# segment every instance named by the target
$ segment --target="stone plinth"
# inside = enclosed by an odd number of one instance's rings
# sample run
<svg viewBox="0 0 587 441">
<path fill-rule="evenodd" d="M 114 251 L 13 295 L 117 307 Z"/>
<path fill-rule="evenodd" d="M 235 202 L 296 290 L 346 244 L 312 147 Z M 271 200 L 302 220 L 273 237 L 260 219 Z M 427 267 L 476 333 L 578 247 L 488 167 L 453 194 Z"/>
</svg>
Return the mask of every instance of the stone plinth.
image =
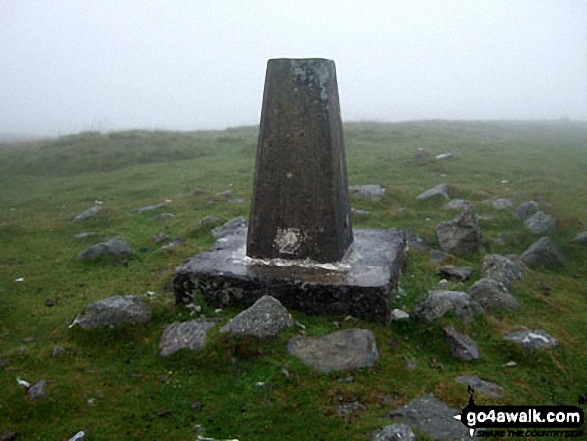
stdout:
<svg viewBox="0 0 587 441">
<path fill-rule="evenodd" d="M 264 295 L 270 295 L 278 299 L 284 306 L 310 314 L 343 314 L 366 320 L 386 323 L 390 320 L 391 302 L 405 264 L 405 242 L 403 233 L 397 230 L 354 230 L 354 242 L 342 260 L 336 264 L 318 264 L 308 261 L 296 261 L 276 259 L 270 260 L 251 259 L 245 254 L 247 229 L 242 226 L 230 235 L 218 240 L 210 251 L 200 253 L 188 259 L 177 270 L 173 283 L 177 303 L 191 303 L 195 292 L 201 292 L 206 302 L 216 307 L 235 306 L 248 307 Z"/>
<path fill-rule="evenodd" d="M 322 59 L 274 59 L 268 61 L 260 126 L 247 246 L 247 255 L 254 258 L 310 259 L 323 263 L 340 261 L 353 240 L 342 126 L 334 61 Z"/>
</svg>

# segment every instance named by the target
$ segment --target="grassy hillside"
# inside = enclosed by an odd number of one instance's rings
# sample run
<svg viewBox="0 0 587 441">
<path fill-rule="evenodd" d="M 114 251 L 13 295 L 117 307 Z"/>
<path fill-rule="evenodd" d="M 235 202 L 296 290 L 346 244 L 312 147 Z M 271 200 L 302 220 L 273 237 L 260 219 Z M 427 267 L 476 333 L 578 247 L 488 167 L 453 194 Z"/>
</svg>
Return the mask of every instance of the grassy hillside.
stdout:
<svg viewBox="0 0 587 441">
<path fill-rule="evenodd" d="M 388 191 L 383 201 L 352 200 L 354 207 L 370 211 L 371 216 L 353 221 L 357 228 L 401 228 L 433 239 L 436 225 L 457 213 L 441 209 L 443 201 L 417 201 L 418 193 L 446 181 L 453 197 L 471 200 L 481 215 L 492 217 L 480 225 L 493 253 L 518 255 L 537 239 L 506 211 L 498 211 L 480 201 L 501 197 L 520 203 L 529 200 L 542 201 L 545 211 L 557 218 L 558 228 L 551 236 L 567 259 L 563 268 L 532 272 L 511 290 L 521 304 L 521 311 L 480 317 L 467 332 L 480 346 L 481 360 L 470 363 L 454 360 L 442 337 L 442 326 L 454 320 L 451 316 L 431 325 L 411 322 L 386 325 L 343 321 L 344 317 L 311 317 L 292 311 L 295 319 L 306 326 L 307 335 L 323 335 L 338 329 L 360 326 L 374 331 L 381 357 L 373 369 L 353 371 L 354 382 L 344 382 L 350 373 L 317 374 L 286 353 L 287 342 L 299 329 L 288 330 L 271 341 L 225 340 L 214 334 L 201 353 L 183 351 L 163 360 L 157 356 L 160 335 L 165 324 L 193 318 L 186 309 L 176 306 L 167 286 L 179 263 L 214 243 L 208 227 L 197 231 L 192 224 L 209 214 L 228 219 L 249 213 L 257 132 L 254 126 L 215 132 L 176 133 L 135 131 L 107 134 L 89 132 L 50 140 L 0 145 L 0 430 L 18 431 L 20 439 L 67 439 L 83 429 L 90 440 L 134 439 L 193 440 L 197 435 L 244 440 L 367 440 L 369 432 L 389 423 L 388 412 L 429 391 L 454 406 L 461 409 L 467 402 L 466 387 L 454 381 L 458 375 L 476 375 L 505 387 L 504 397 L 498 401 L 479 396 L 478 403 L 521 404 L 576 404 L 578 396 L 587 391 L 587 248 L 571 243 L 573 236 L 587 229 L 587 125 L 578 123 L 466 122 L 429 121 L 392 124 L 376 123 L 346 123 L 345 136 L 350 184 L 382 184 Z M 144 295 L 155 312 L 149 325 L 115 330 L 84 331 L 67 326 L 89 303 L 114 295 Z M 410 251 L 407 270 L 394 306 L 411 310 L 439 280 L 427 254 Z M 528 354 L 503 341 L 502 335 L 519 325 L 546 330 L 560 340 L 560 349 Z M 81 263 L 73 258 L 97 241 L 123 235 L 135 251 L 128 259 Z M 30 401 L 16 383 L 16 376 L 31 382 L 49 380 L 47 400 Z M 472 281 L 450 288 L 464 291 L 479 275 L 482 253 L 449 258 L 450 263 L 474 266 L 475 274 Z M 156 213 L 136 214 L 134 208 L 168 200 L 165 210 L 177 216 L 163 221 L 153 219 Z M 412 155 L 420 146 L 434 154 L 453 152 L 451 160 L 417 162 Z M 165 252 L 151 238 L 161 232 L 184 240 L 184 244 Z M 104 203 L 98 216 L 73 224 L 70 219 L 99 200 Z M 358 399 L 366 408 L 349 416 L 338 416 L 339 404 Z M 203 314 L 228 320 L 239 311 L 227 309 L 218 313 L 204 304 Z M 247 203 L 232 203 L 216 194 L 229 189 Z M 75 239 L 74 234 L 93 231 L 99 235 Z M 413 370 L 406 368 L 406 356 L 419 366 Z M 55 346 L 66 348 L 65 354 L 51 355 Z M 503 368 L 509 360 L 517 362 L 516 368 Z M 507 233 L 504 244 L 495 240 Z"/>
</svg>

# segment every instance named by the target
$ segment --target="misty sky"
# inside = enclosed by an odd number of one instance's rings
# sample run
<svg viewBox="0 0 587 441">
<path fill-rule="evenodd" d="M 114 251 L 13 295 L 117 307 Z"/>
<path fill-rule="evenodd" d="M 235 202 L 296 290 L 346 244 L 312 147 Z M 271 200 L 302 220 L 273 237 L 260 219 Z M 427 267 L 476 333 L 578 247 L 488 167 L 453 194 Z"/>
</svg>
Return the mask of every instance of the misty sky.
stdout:
<svg viewBox="0 0 587 441">
<path fill-rule="evenodd" d="M 232 126 L 259 124 L 266 61 L 274 57 L 324 57 L 336 61 L 342 115 L 344 120 L 484 119 L 587 119 L 587 0 L 432 1 L 418 0 L 294 0 L 0 0 L 0 133 L 31 133 L 51 136 L 87 130 L 109 131 L 134 128 L 176 130 L 220 129 Z"/>
</svg>

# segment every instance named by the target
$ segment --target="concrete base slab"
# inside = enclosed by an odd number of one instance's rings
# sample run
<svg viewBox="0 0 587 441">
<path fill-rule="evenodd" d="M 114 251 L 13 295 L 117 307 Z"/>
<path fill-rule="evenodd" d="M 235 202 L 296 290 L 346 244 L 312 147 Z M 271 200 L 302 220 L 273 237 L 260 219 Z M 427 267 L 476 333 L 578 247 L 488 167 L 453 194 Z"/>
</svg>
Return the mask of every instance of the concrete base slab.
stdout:
<svg viewBox="0 0 587 441">
<path fill-rule="evenodd" d="M 234 306 L 248 307 L 264 295 L 270 295 L 278 299 L 285 307 L 311 314 L 337 314 L 348 315 L 368 321 L 389 322 L 393 297 L 406 264 L 406 245 L 403 232 L 396 230 L 353 230 L 354 242 L 341 262 L 334 264 L 320 264 L 306 260 L 293 261 L 278 259 L 265 260 L 249 258 L 246 254 L 247 227 L 242 227 L 217 241 L 210 251 L 200 253 L 186 260 L 177 270 L 173 280 L 173 285 L 177 304 L 193 302 L 195 293 L 201 293 L 207 303 L 215 307 Z"/>
</svg>

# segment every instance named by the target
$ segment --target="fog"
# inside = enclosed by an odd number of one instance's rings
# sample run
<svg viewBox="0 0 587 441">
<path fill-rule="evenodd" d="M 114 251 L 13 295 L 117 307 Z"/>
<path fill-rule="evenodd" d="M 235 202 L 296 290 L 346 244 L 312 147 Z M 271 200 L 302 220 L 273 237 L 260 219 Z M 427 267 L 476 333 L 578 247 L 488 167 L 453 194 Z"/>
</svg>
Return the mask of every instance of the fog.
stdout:
<svg viewBox="0 0 587 441">
<path fill-rule="evenodd" d="M 139 0 L 1 0 L 0 5 L 0 133 L 22 133 L 51 136 L 88 130 L 112 131 L 133 128 L 171 130 L 219 129 L 240 125 L 251 125 L 259 123 L 267 59 L 281 57 L 321 57 L 335 60 L 343 120 L 490 119 L 587 119 L 587 1 L 515 1 L 335 0 L 193 0 L 189 1 Z"/>
</svg>

